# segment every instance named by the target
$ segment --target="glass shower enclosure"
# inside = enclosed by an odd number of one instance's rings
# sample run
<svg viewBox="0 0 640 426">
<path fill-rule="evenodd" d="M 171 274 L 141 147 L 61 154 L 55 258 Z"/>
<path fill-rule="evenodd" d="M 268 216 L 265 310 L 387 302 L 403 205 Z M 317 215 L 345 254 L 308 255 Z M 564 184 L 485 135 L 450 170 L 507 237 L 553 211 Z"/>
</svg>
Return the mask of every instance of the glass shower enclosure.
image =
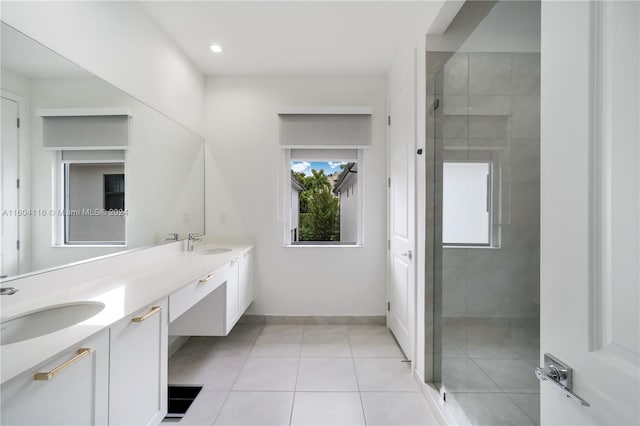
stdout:
<svg viewBox="0 0 640 426">
<path fill-rule="evenodd" d="M 447 408 L 460 424 L 521 425 L 539 424 L 539 384 L 533 373 L 539 357 L 540 169 L 540 3 L 527 1 L 467 2 L 447 31 L 455 33 L 427 45 L 427 66 L 430 71 L 428 136 L 433 142 L 432 176 L 433 182 L 433 231 L 434 239 L 430 269 L 434 287 L 434 336 L 433 377 Z M 484 17 L 478 20 L 473 8 L 481 8 Z M 459 39 L 457 46 L 450 48 L 455 37 Z"/>
</svg>

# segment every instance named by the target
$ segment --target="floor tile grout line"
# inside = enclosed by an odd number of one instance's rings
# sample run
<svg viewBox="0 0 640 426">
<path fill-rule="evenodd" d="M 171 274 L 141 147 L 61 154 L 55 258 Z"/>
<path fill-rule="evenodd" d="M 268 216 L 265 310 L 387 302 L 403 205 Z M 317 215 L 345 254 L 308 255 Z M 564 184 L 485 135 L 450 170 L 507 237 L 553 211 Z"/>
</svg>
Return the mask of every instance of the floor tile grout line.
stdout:
<svg viewBox="0 0 640 426">
<path fill-rule="evenodd" d="M 488 371 L 483 368 L 476 361 L 472 359 L 471 360 L 479 369 L 482 372 L 490 379 L 501 392 L 506 394 L 508 392 L 514 393 L 518 393 L 519 392 L 510 391 L 505 389 L 501 386 L 498 384 L 496 380 L 492 378 Z M 535 393 L 537 392 L 524 392 L 520 391 L 520 393 Z M 490 360 L 494 360 L 492 359 L 487 359 Z M 537 393 L 539 394 L 539 390 Z"/>
<path fill-rule="evenodd" d="M 476 367 L 477 368 L 488 377 L 491 382 L 500 392 L 504 393 L 504 391 L 501 386 L 499 386 L 497 382 L 490 375 L 472 358 L 470 360 Z"/>
<path fill-rule="evenodd" d="M 251 347 L 248 352 L 246 356 L 244 357 L 244 361 L 242 365 L 239 370 L 238 374 L 228 390 L 224 400 L 220 407 L 213 421 L 212 426 L 215 424 L 230 396 L 237 381 L 240 376 L 242 371 L 248 360 L 250 354 L 253 349 L 258 338 L 261 334 L 265 326 L 260 326 L 260 330 L 252 340 Z"/>
<path fill-rule="evenodd" d="M 537 424 L 537 422 L 530 418 L 528 414 L 523 411 L 517 403 L 505 392 L 504 394 L 505 396 L 521 413 L 535 425 Z M 516 393 L 514 392 L 513 392 L 514 394 Z"/>
<path fill-rule="evenodd" d="M 302 327 L 302 332 L 300 344 L 300 348 L 298 356 L 298 362 L 295 380 L 293 391 L 293 395 L 291 407 L 290 412 L 289 421 L 288 425 L 292 425 L 293 415 L 295 405 L 297 389 L 298 378 L 300 373 L 301 362 L 302 356 L 302 349 L 304 342 L 304 324 Z"/>
<path fill-rule="evenodd" d="M 349 349 L 351 354 L 351 358 L 354 371 L 354 375 L 356 379 L 357 388 L 362 410 L 363 418 L 365 426 L 368 424 L 363 399 L 362 392 L 359 381 L 355 361 L 351 344 L 351 337 L 349 334 L 347 328 L 347 340 L 349 345 Z"/>
</svg>

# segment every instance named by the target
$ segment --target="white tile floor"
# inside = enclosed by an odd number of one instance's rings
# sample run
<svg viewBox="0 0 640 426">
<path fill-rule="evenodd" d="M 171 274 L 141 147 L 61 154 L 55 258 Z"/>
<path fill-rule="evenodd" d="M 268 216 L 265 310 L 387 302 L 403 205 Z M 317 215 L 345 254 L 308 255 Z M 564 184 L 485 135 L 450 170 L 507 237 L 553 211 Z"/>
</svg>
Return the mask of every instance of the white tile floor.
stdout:
<svg viewBox="0 0 640 426">
<path fill-rule="evenodd" d="M 409 364 L 402 362 L 403 356 L 391 334 L 384 326 L 362 325 L 237 325 L 229 337 L 219 338 L 193 337 L 169 361 L 169 384 L 202 385 L 203 389 L 179 425 L 263 425 L 267 426 L 302 425 L 388 426 L 439 425 L 411 375 Z"/>
</svg>

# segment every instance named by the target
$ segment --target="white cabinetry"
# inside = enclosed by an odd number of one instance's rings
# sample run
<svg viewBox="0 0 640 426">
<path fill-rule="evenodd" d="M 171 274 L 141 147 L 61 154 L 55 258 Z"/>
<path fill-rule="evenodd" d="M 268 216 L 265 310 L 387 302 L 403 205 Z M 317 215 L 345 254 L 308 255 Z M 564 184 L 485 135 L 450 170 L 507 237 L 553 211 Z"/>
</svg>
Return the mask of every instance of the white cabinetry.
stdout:
<svg viewBox="0 0 640 426">
<path fill-rule="evenodd" d="M 240 262 L 238 258 L 232 259 L 229 264 L 229 274 L 225 289 L 226 293 L 225 297 L 226 301 L 224 305 L 225 315 L 225 322 L 223 327 L 225 335 L 228 334 L 239 318 L 241 314 L 239 308 L 239 266 Z"/>
<path fill-rule="evenodd" d="M 253 301 L 254 296 L 253 292 L 254 286 L 254 280 L 253 249 L 252 249 L 240 255 L 238 264 L 239 268 L 239 311 L 243 313 Z"/>
<path fill-rule="evenodd" d="M 109 424 L 114 425 L 138 425 L 159 424 L 167 413 L 167 346 L 168 324 L 168 302 L 165 298 L 144 308 L 114 325 L 110 328 Z"/>
<path fill-rule="evenodd" d="M 2 385 L 2 402 L 1 413 L 2 425 L 106 425 L 108 421 L 109 339 L 108 330 L 104 330 L 37 367 L 18 376 Z"/>
<path fill-rule="evenodd" d="M 228 334 L 253 300 L 253 258 L 252 251 L 250 250 L 229 261 L 229 262 L 219 269 L 222 273 L 215 273 L 209 288 L 213 290 L 204 297 L 195 291 L 197 286 L 187 292 L 188 286 L 171 295 L 170 299 L 171 318 L 176 318 L 170 323 L 169 335 L 202 336 L 222 336 Z M 172 300 L 176 294 L 180 294 L 180 317 L 174 317 L 173 306 L 179 304 Z"/>
</svg>

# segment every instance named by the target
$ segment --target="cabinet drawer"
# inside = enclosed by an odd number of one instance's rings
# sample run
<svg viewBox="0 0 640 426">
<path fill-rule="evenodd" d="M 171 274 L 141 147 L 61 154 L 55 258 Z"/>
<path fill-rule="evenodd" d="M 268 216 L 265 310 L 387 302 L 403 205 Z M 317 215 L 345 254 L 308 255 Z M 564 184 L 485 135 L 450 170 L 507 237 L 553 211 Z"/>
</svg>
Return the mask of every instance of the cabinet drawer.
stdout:
<svg viewBox="0 0 640 426">
<path fill-rule="evenodd" d="M 198 302 L 226 281 L 228 276 L 229 268 L 228 263 L 201 278 L 176 291 L 169 296 L 169 322 L 173 321 Z"/>
</svg>

